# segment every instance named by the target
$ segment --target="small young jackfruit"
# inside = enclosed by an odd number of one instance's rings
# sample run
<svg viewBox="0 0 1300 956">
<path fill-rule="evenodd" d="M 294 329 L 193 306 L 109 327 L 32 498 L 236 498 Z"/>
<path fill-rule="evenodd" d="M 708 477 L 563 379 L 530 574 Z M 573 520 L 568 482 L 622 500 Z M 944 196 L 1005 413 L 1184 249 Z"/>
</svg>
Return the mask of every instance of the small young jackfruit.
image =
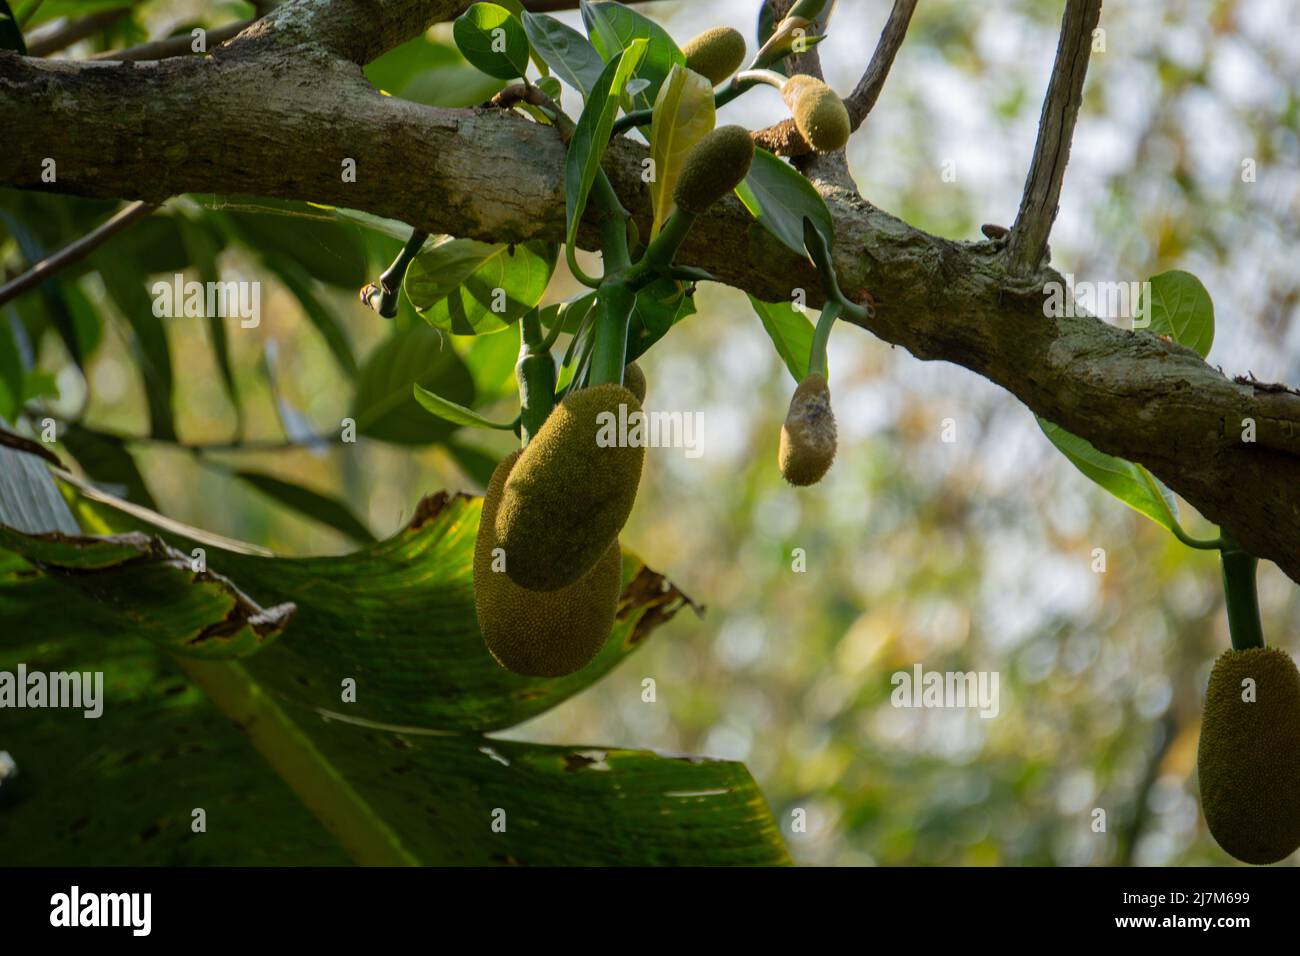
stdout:
<svg viewBox="0 0 1300 956">
<path fill-rule="evenodd" d="M 749 131 L 739 125 L 728 125 L 716 128 L 702 138 L 687 152 L 682 169 L 674 189 L 673 198 L 678 207 L 690 213 L 698 215 L 737 186 L 746 176 L 753 158 L 754 144 Z"/>
<path fill-rule="evenodd" d="M 637 401 L 644 405 L 647 388 L 647 383 L 644 373 L 637 364 L 634 362 L 627 365 L 624 370 L 624 378 L 623 385 L 636 397 Z"/>
<path fill-rule="evenodd" d="M 791 400 L 787 416 L 781 431 L 778 460 L 782 475 L 792 485 L 805 486 L 817 483 L 826 473 L 834 460 L 837 444 L 836 426 L 831 406 L 828 384 L 822 374 L 812 373 L 799 384 Z"/>
<path fill-rule="evenodd" d="M 621 586 L 621 551 L 616 539 L 588 573 L 567 587 L 547 592 L 530 591 L 515 584 L 505 572 L 493 569 L 496 547 L 495 521 L 506 480 L 522 452 L 516 451 L 498 463 L 486 492 L 474 551 L 474 589 L 476 616 L 488 651 L 505 669 L 527 676 L 559 677 L 580 670 L 596 656 L 613 627 Z"/>
<path fill-rule="evenodd" d="M 705 77 L 715 86 L 721 84 L 740 68 L 744 61 L 747 47 L 743 35 L 731 27 L 716 27 L 702 33 L 691 40 L 682 48 L 687 68 Z"/>
<path fill-rule="evenodd" d="M 836 93 L 822 81 L 810 76 L 800 74 L 792 77 L 782 85 L 781 94 L 790 111 L 799 132 L 815 151 L 824 153 L 843 149 L 850 135 L 850 119 L 842 101 Z"/>
<path fill-rule="evenodd" d="M 551 591 L 567 586 L 587 573 L 603 556 L 624 525 L 635 500 L 645 454 L 645 445 L 624 440 L 637 437 L 641 405 L 633 393 L 621 385 L 604 384 L 572 392 L 556 407 L 526 448 L 506 481 L 495 523 L 499 546 L 505 549 L 507 573 L 516 584 L 537 591 Z"/>
<path fill-rule="evenodd" d="M 1226 651 L 1216 662 L 1209 681 L 1198 749 L 1198 767 L 1202 810 L 1213 837 L 1225 851 L 1243 862 L 1266 865 L 1284 859 L 1300 847 L 1300 673 L 1288 654 L 1274 647 Z"/>
</svg>

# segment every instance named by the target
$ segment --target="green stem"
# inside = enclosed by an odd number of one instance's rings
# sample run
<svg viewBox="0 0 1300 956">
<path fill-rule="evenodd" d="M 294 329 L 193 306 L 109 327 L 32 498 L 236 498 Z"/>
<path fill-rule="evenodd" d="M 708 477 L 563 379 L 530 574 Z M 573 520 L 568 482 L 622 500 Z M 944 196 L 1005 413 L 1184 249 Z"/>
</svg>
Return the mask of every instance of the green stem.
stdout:
<svg viewBox="0 0 1300 956">
<path fill-rule="evenodd" d="M 1225 536 L 1220 536 L 1213 539 L 1202 539 L 1194 537 L 1184 530 L 1172 510 L 1166 507 L 1166 513 L 1169 519 L 1169 529 L 1180 542 L 1189 547 L 1201 550 L 1223 550 L 1229 546 L 1228 540 Z M 1135 466 L 1155 499 L 1163 504 L 1165 499 L 1153 476 L 1145 467 L 1139 464 Z"/>
<path fill-rule="evenodd" d="M 831 329 L 841 310 L 840 304 L 834 300 L 830 300 L 825 304 L 816 326 L 809 357 L 808 375 L 816 373 L 825 375 L 828 367 L 827 362 L 827 347 Z"/>
<path fill-rule="evenodd" d="M 632 111 L 619 118 L 612 127 L 612 135 L 618 135 L 636 127 L 640 127 L 651 123 L 653 116 L 653 109 L 648 108 Z M 715 109 L 723 106 L 735 99 L 744 92 L 756 85 L 758 81 L 738 82 L 738 77 L 733 79 L 728 85 L 717 90 L 714 95 Z"/>
<path fill-rule="evenodd" d="M 418 230 L 414 230 L 394 261 L 380 277 L 377 283 L 372 283 L 361 290 L 361 300 L 384 318 L 394 318 L 398 312 L 402 284 L 409 265 L 420 251 L 428 237 L 428 233 Z"/>
<path fill-rule="evenodd" d="M 1256 584 L 1256 571 L 1258 559 L 1253 555 L 1232 547 L 1221 550 L 1221 558 L 1227 613 L 1232 647 L 1237 650 L 1264 647 L 1264 641 L 1259 611 Z"/>
<path fill-rule="evenodd" d="M 860 322 L 872 317 L 873 311 L 846 298 L 842 292 L 835 269 L 831 249 L 821 232 L 815 227 L 809 218 L 803 217 L 805 246 L 817 269 L 822 287 L 828 301 L 836 301 L 840 306 L 842 312 L 855 321 Z"/>
<path fill-rule="evenodd" d="M 692 226 L 696 218 L 694 214 L 679 208 L 674 211 L 664 223 L 659 233 L 649 244 L 640 260 L 629 274 L 629 280 L 638 281 L 649 272 L 664 274 L 671 268 L 673 258 Z"/>
<path fill-rule="evenodd" d="M 538 311 L 535 307 L 525 314 L 520 323 L 521 335 L 521 346 L 516 368 L 516 376 L 521 400 L 520 427 L 521 447 L 525 447 L 544 424 L 553 408 L 556 382 L 555 364 L 542 335 Z"/>
<path fill-rule="evenodd" d="M 589 381 L 592 386 L 609 383 L 622 384 L 626 357 L 627 337 L 631 315 L 635 302 L 635 294 L 625 283 L 615 281 L 604 283 L 600 294 L 602 311 L 597 320 Z"/>
</svg>

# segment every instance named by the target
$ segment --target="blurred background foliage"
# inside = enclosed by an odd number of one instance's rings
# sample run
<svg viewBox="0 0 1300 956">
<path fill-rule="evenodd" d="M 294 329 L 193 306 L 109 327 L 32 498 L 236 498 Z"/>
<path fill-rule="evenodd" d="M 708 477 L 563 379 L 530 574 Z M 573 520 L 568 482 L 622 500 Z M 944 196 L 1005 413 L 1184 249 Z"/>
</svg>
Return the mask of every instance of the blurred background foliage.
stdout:
<svg viewBox="0 0 1300 956">
<path fill-rule="evenodd" d="M 703 286 L 697 309 L 644 359 L 651 409 L 704 412 L 703 455 L 654 451 L 624 541 L 708 609 L 676 617 L 634 658 L 582 695 L 508 734 L 541 743 L 578 740 L 743 759 L 763 787 L 797 862 L 817 864 L 1221 864 L 1231 862 L 1208 837 L 1196 803 L 1195 756 L 1201 698 L 1213 658 L 1229 645 L 1215 556 L 1192 552 L 1088 482 L 1051 448 L 1028 411 L 990 384 L 956 367 L 924 364 L 849 327 L 831 339 L 831 382 L 842 446 L 823 484 L 800 492 L 783 485 L 774 461 L 791 382 L 741 292 Z M 406 402 L 415 379 L 500 418 L 512 418 L 515 334 L 440 340 L 407 305 L 391 324 L 357 302 L 357 288 L 381 271 L 402 244 L 398 237 L 299 203 L 287 218 L 233 196 L 186 196 L 113 239 L 86 262 L 2 310 L 0 351 L 28 365 L 3 369 L 3 416 L 26 407 L 29 434 L 47 412 L 62 423 L 60 453 L 93 478 L 183 521 L 292 554 L 337 553 L 400 528 L 421 495 L 444 487 L 478 489 L 513 436 L 448 429 Z M 1173 267 L 1197 273 L 1215 298 L 1219 326 L 1212 362 L 1268 380 L 1300 382 L 1295 254 L 1300 208 L 1300 7 L 1282 0 L 1166 0 L 1104 7 L 1105 49 L 1094 54 L 1052 245 L 1053 264 L 1080 280 L 1132 282 Z M 1047 0 L 925 0 L 877 107 L 850 146 L 851 167 L 866 198 L 924 229 L 952 238 L 978 238 L 980 224 L 1014 219 L 1063 7 Z M 475 105 L 498 86 L 458 58 L 445 25 L 387 55 L 366 71 L 382 90 L 432 105 Z M 117 204 L 8 192 L 0 194 L 0 264 L 9 275 L 99 223 Z M 246 330 L 236 320 L 148 319 L 148 283 L 179 270 L 191 278 L 261 279 L 262 323 Z M 69 52 L 78 56 L 252 15 L 248 3 L 140 2 Z M 998 672 L 1000 714 L 891 707 L 892 673 L 924 669 Z M 889 10 L 887 0 L 840 0 L 822 54 L 828 81 L 844 94 L 853 86 Z M 731 24 L 753 38 L 753 0 L 641 5 L 681 42 L 709 26 Z M 1295 654 L 1300 598 L 1294 585 L 1268 564 L 1259 580 L 1266 636 Z M 775 91 L 759 91 L 722 110 L 718 121 L 761 126 L 783 115 Z M 44 2 L 28 29 L 71 13 L 122 8 L 123 3 Z M 561 265 L 545 302 L 577 291 Z M 336 440 L 346 416 L 358 420 L 358 443 Z M 1106 833 L 1093 832 L 1093 808 L 1106 810 Z M 643 702 L 644 679 L 655 679 L 656 702 Z M 795 548 L 806 553 L 806 572 L 791 570 Z M 957 440 L 940 440 L 948 418 Z"/>
</svg>

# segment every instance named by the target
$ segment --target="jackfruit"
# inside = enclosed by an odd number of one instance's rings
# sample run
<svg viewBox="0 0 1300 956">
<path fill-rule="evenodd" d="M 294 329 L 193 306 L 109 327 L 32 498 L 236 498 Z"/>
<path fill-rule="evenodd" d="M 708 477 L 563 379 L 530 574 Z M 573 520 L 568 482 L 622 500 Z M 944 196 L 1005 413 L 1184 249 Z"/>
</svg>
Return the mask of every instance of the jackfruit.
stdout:
<svg viewBox="0 0 1300 956">
<path fill-rule="evenodd" d="M 850 135 L 850 119 L 841 98 L 821 80 L 803 74 L 792 77 L 782 85 L 781 94 L 790 111 L 799 132 L 815 151 L 824 153 L 843 149 Z"/>
<path fill-rule="evenodd" d="M 518 450 L 501 461 L 495 469 L 486 492 L 474 551 L 474 590 L 476 615 L 486 646 L 495 660 L 508 670 L 526 676 L 557 677 L 578 671 L 596 656 L 613 627 L 621 586 L 621 551 L 617 540 L 610 544 L 593 569 L 570 585 L 554 591 L 539 592 L 520 587 L 500 570 L 493 570 L 494 552 L 498 545 L 495 533 L 496 516 L 506 481 L 522 452 Z"/>
<path fill-rule="evenodd" d="M 645 454 L 641 423 L 641 404 L 629 389 L 615 384 L 603 384 L 572 392 L 557 406 L 524 451 L 506 482 L 494 524 L 499 546 L 505 549 L 507 573 L 516 584 L 537 591 L 550 591 L 567 586 L 590 571 L 622 530 L 635 500 Z"/>
<path fill-rule="evenodd" d="M 745 178 L 753 158 L 754 144 L 749 131 L 739 125 L 728 125 L 716 128 L 702 138 L 687 152 L 681 172 L 674 188 L 673 198 L 678 207 L 690 213 L 698 215 L 737 186 Z"/>
<path fill-rule="evenodd" d="M 786 419 L 781 431 L 778 459 L 781 473 L 790 484 L 800 486 L 814 485 L 825 475 L 834 460 L 837 444 L 836 426 L 831 406 L 828 384 L 821 374 L 811 373 L 799 384 L 791 400 Z"/>
<path fill-rule="evenodd" d="M 715 86 L 721 84 L 740 68 L 744 61 L 747 47 L 743 35 L 731 27 L 716 27 L 702 33 L 691 40 L 682 48 L 687 68 L 705 77 Z"/>
<path fill-rule="evenodd" d="M 1276 647 L 1227 650 L 1217 661 L 1210 676 L 1198 748 L 1199 782 L 1202 810 L 1211 833 L 1225 851 L 1243 862 L 1266 865 L 1284 859 L 1300 847 L 1300 674 L 1289 655 Z M 1247 694 L 1249 685 L 1242 686 L 1248 678 L 1253 680 L 1253 702 Z"/>
<path fill-rule="evenodd" d="M 644 404 L 647 388 L 647 383 L 644 373 L 634 361 L 625 367 L 623 384 L 636 398 L 639 403 Z"/>
</svg>

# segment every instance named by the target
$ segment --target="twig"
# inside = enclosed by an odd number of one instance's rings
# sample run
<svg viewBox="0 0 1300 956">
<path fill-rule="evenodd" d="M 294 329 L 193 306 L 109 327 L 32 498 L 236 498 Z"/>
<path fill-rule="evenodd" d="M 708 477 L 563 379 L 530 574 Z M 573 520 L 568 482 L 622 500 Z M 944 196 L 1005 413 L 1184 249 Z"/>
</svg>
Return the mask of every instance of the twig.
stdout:
<svg viewBox="0 0 1300 956">
<path fill-rule="evenodd" d="M 1057 212 L 1061 187 L 1078 112 L 1082 102 L 1082 91 L 1092 44 L 1092 34 L 1100 19 L 1102 0 L 1067 0 L 1054 66 L 1041 114 L 1035 150 L 1018 214 L 1009 239 L 1010 264 L 1014 272 L 1028 273 L 1038 266 L 1045 253 L 1049 234 Z"/>
<path fill-rule="evenodd" d="M 88 58 L 91 60 L 124 61 L 150 61 L 191 54 L 193 37 L 188 33 L 166 38 L 127 48 L 99 53 Z M 207 31 L 205 44 L 209 53 L 213 47 L 233 38 L 255 21 L 243 20 Z"/>
<path fill-rule="evenodd" d="M 0 306 L 26 291 L 39 285 L 59 271 L 79 261 L 107 240 L 134 222 L 150 214 L 159 207 L 155 204 L 138 201 L 128 205 L 95 229 L 34 265 L 28 270 L 0 287 Z"/>
<path fill-rule="evenodd" d="M 868 67 L 851 93 L 844 101 L 850 117 L 852 130 L 857 130 L 875 104 L 891 69 L 895 57 L 905 38 L 917 0 L 895 0 Z"/>
<path fill-rule="evenodd" d="M 120 8 L 102 11 L 57 25 L 52 29 L 38 31 L 28 42 L 28 56 L 42 57 L 61 51 L 74 44 L 93 35 L 105 27 L 129 14 L 131 10 L 128 4 Z"/>
</svg>

